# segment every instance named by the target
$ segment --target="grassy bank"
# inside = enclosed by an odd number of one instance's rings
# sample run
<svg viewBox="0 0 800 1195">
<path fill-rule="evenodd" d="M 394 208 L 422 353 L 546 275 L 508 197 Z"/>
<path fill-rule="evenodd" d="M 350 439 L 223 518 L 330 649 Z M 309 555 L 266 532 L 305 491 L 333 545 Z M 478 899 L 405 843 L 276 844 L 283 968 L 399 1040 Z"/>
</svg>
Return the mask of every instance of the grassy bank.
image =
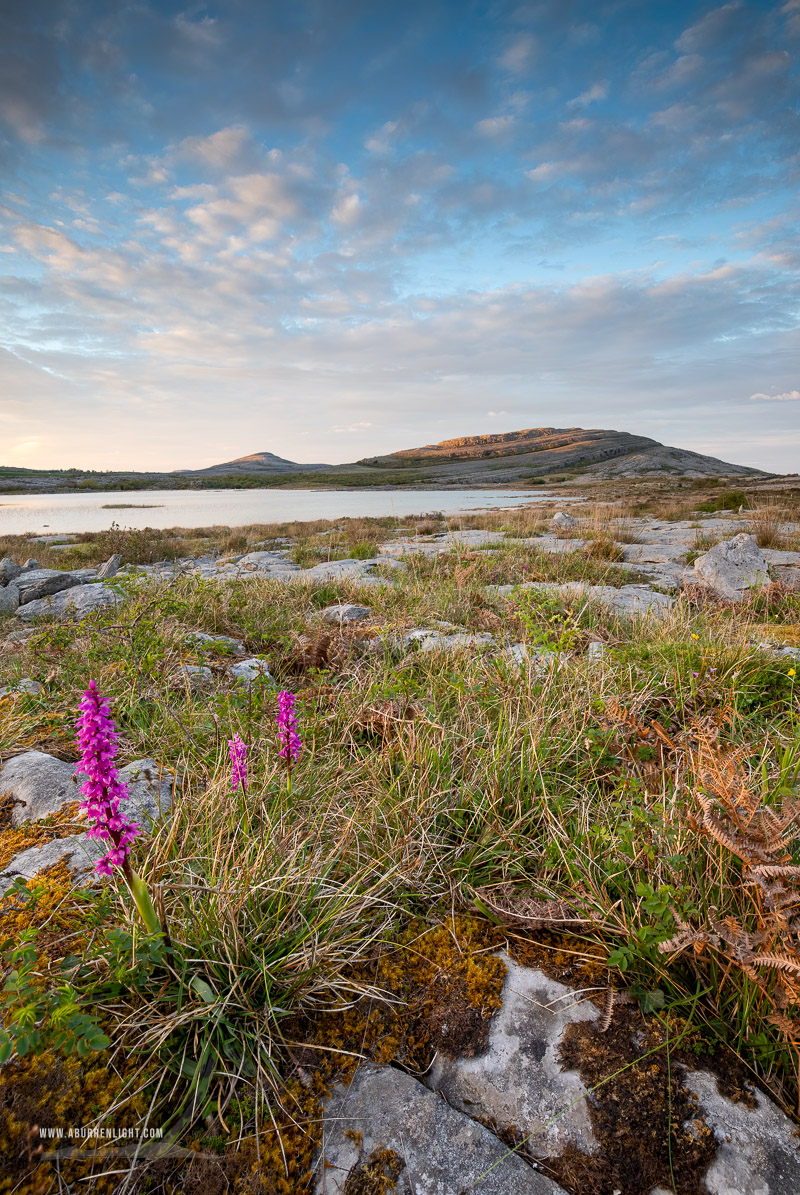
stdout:
<svg viewBox="0 0 800 1195">
<path fill-rule="evenodd" d="M 6 1021 L 19 1048 L 3 1072 L 0 1141 L 16 1162 L 0 1191 L 59 1190 L 54 1164 L 26 1154 L 26 1125 L 56 1122 L 166 1125 L 189 1155 L 137 1162 L 132 1190 L 213 1191 L 212 1174 L 241 1191 L 305 1191 L 319 1129 L 320 1095 L 365 1054 L 421 1072 L 442 1043 L 440 1007 L 455 1000 L 478 1036 L 496 1005 L 503 973 L 493 953 L 499 944 L 571 960 L 602 988 L 612 985 L 683 1030 L 700 1058 L 726 1044 L 793 1115 L 798 1101 L 794 926 L 795 807 L 800 777 L 800 693 L 794 666 L 757 650 L 762 639 L 800 644 L 800 595 L 775 584 L 739 607 L 686 595 L 664 621 L 622 621 L 599 606 L 521 591 L 501 599 L 485 586 L 527 580 L 630 581 L 603 551 L 547 556 L 521 541 L 544 529 L 540 514 L 502 511 L 468 521 L 516 532 L 497 555 L 465 551 L 410 562 L 391 587 L 283 586 L 261 580 L 224 584 L 180 578 L 163 587 L 126 580 L 123 605 L 78 627 L 42 624 L 25 643 L 2 641 L 0 671 L 3 685 L 25 675 L 41 682 L 40 695 L 0 698 L 0 757 L 36 749 L 74 760 L 73 726 L 82 692 L 93 678 L 109 699 L 120 730 L 120 763 L 151 756 L 176 776 L 175 815 L 136 843 L 133 863 L 157 897 L 171 942 L 144 936 L 124 892 L 111 883 L 70 896 L 60 868 L 12 894 L 4 951 Z M 158 559 L 210 550 L 237 552 L 290 537 L 303 562 L 366 551 L 397 527 L 391 520 L 345 520 L 332 524 L 156 533 L 149 545 L 86 535 L 57 564 L 94 563 L 117 549 Z M 231 635 L 264 660 L 279 686 L 297 693 L 303 750 L 288 782 L 276 735 L 276 688 L 265 682 L 235 684 L 221 648 L 190 643 L 192 630 Z M 403 632 L 440 623 L 562 653 L 543 669 L 519 669 L 499 652 L 472 648 L 449 654 L 398 649 Z M 41 826 L 11 829 L 5 808 L 0 847 L 7 854 L 75 830 L 74 809 Z M 70 1182 L 94 1174 L 80 1189 L 115 1191 L 130 1160 L 113 1162 L 100 1156 L 68 1162 Z M 319 609 L 339 599 L 365 603 L 373 618 L 342 630 L 319 623 Z M 248 789 L 231 788 L 228 742 L 237 732 L 248 746 Z M 179 669 L 186 664 L 208 664 L 212 683 L 194 691 Z M 598 509 L 593 543 L 609 538 L 607 517 Z M 23 544 L 5 541 L 0 554 L 19 554 Z M 591 641 L 607 647 L 598 660 L 586 651 Z"/>
</svg>

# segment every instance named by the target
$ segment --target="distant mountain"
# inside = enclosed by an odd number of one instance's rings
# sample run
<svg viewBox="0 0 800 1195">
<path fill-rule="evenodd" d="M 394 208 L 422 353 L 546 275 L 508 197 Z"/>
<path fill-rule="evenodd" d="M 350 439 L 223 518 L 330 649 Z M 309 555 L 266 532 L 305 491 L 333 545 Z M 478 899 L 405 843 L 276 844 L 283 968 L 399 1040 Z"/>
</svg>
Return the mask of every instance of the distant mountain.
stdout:
<svg viewBox="0 0 800 1195">
<path fill-rule="evenodd" d="M 196 476 L 233 475 L 237 474 L 248 475 L 284 473 L 310 471 L 323 469 L 330 470 L 335 466 L 320 464 L 301 464 L 293 462 L 269 452 L 263 451 L 237 458 L 233 461 L 197 470 L 176 470 L 175 473 L 187 476 Z"/>
</svg>

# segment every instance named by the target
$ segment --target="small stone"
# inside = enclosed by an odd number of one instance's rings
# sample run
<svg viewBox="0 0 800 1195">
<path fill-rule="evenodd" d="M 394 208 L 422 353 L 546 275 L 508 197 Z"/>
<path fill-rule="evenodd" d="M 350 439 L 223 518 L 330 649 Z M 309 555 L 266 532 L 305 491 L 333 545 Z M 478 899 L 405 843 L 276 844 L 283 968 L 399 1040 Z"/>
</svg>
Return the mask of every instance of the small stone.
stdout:
<svg viewBox="0 0 800 1195">
<path fill-rule="evenodd" d="M 0 560 L 0 585 L 5 585 L 14 580 L 18 577 L 21 571 L 21 566 L 16 563 L 13 559 L 7 557 Z"/>
<path fill-rule="evenodd" d="M 731 601 L 740 601 L 750 589 L 765 586 L 769 581 L 769 571 L 767 561 L 752 535 L 741 533 L 730 540 L 716 545 L 694 561 L 695 573 L 699 580 L 710 587 L 720 596 Z"/>
<path fill-rule="evenodd" d="M 38 569 L 39 569 L 39 562 L 34 558 L 28 558 L 24 563 L 18 575 Z"/>
<path fill-rule="evenodd" d="M 20 694 L 36 696 L 41 692 L 41 685 L 36 681 L 28 677 L 24 677 L 14 684 L 0 688 L 0 696 L 15 694 Z"/>
<path fill-rule="evenodd" d="M 349 603 L 344 603 L 327 607 L 322 610 L 320 617 L 324 622 L 338 624 L 360 621 L 369 618 L 373 612 L 367 607 Z"/>
<path fill-rule="evenodd" d="M 98 569 L 96 575 L 99 580 L 108 579 L 115 576 L 118 572 L 122 562 L 121 554 L 115 553 Z"/>
<path fill-rule="evenodd" d="M 218 650 L 229 653 L 239 653 L 244 651 L 244 646 L 242 642 L 226 635 L 216 635 L 197 631 L 187 634 L 187 641 L 196 643 L 202 645 L 207 644 L 215 646 Z"/>
<path fill-rule="evenodd" d="M 563 1188 L 530 1167 L 484 1126 L 453 1108 L 413 1077 L 395 1068 L 361 1065 L 348 1089 L 339 1085 L 325 1101 L 322 1144 L 316 1167 L 315 1195 L 344 1195 L 352 1190 L 393 1190 L 399 1195 L 453 1195 L 474 1190 L 475 1195 L 564 1195 Z M 382 1169 L 385 1182 L 371 1184 L 365 1169 Z"/>
<path fill-rule="evenodd" d="M 9 583 L 0 589 L 0 614 L 12 614 L 16 612 L 20 603 L 20 596 L 18 586 L 14 583 Z"/>
<path fill-rule="evenodd" d="M 564 512 L 559 511 L 555 513 L 551 520 L 551 526 L 555 529 L 572 529 L 576 527 L 578 521 L 572 516 Z"/>
<path fill-rule="evenodd" d="M 598 660 L 607 652 L 607 646 L 605 643 L 598 641 L 593 641 L 588 644 L 586 654 L 588 659 L 592 661 Z"/>
<path fill-rule="evenodd" d="M 176 674 L 178 680 L 189 686 L 192 691 L 198 692 L 208 688 L 213 681 L 213 673 L 211 669 L 205 666 L 191 665 L 181 665 Z"/>
<path fill-rule="evenodd" d="M 276 683 L 263 660 L 255 658 L 238 662 L 231 667 L 231 675 L 238 681 L 245 684 L 261 680 L 275 685 Z"/>
</svg>

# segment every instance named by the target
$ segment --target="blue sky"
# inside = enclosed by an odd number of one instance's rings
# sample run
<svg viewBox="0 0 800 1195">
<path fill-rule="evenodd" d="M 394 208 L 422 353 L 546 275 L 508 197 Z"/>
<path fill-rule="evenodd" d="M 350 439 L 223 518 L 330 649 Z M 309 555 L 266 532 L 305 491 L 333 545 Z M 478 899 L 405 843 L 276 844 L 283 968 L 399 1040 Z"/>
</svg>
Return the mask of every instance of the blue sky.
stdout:
<svg viewBox="0 0 800 1195">
<path fill-rule="evenodd" d="M 72 0 L 27 0 L 0 15 L 0 464 L 165 469 L 205 465 L 261 449 L 303 461 L 342 461 L 458 435 L 543 425 L 617 428 L 776 471 L 797 470 L 800 459 L 800 376 L 798 243 L 800 1 L 719 6 L 646 0 L 469 3 L 438 0 L 230 0 L 213 6 Z"/>
</svg>

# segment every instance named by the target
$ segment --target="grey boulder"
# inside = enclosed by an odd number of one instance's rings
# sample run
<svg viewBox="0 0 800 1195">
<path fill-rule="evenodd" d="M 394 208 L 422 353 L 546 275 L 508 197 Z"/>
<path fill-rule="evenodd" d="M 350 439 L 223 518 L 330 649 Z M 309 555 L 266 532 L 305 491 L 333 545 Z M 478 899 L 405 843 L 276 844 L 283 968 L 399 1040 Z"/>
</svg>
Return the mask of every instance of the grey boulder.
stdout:
<svg viewBox="0 0 800 1195">
<path fill-rule="evenodd" d="M 98 569 L 96 575 L 99 580 L 108 579 L 115 576 L 119 570 L 122 562 L 122 558 L 120 554 L 115 553 L 103 564 Z"/>
<path fill-rule="evenodd" d="M 551 520 L 551 525 L 554 529 L 561 530 L 572 529 L 577 526 L 577 521 L 573 516 L 561 511 L 555 513 Z"/>
<path fill-rule="evenodd" d="M 713 1132 L 717 1142 L 717 1153 L 704 1178 L 704 1186 L 710 1195 L 796 1195 L 800 1188 L 800 1149 L 796 1127 L 780 1109 L 760 1092 L 755 1092 L 758 1108 L 750 1109 L 742 1102 L 734 1103 L 719 1093 L 715 1077 L 707 1072 L 688 1072 L 683 1081 L 698 1099 L 699 1113 Z"/>
<path fill-rule="evenodd" d="M 14 614 L 18 609 L 20 602 L 20 595 L 18 587 L 15 583 L 7 583 L 4 588 L 0 588 L 0 614 Z"/>
<path fill-rule="evenodd" d="M 693 562 L 696 577 L 721 597 L 731 601 L 739 601 L 745 596 L 748 590 L 762 586 L 770 581 L 767 561 L 752 535 L 741 533 L 730 540 L 716 545 Z"/>
<path fill-rule="evenodd" d="M 340 624 L 361 621 L 370 617 L 372 613 L 370 608 L 350 603 L 343 603 L 330 606 L 323 609 L 320 616 L 322 620 L 327 623 Z"/>
<path fill-rule="evenodd" d="M 213 682 L 213 673 L 211 669 L 205 666 L 191 665 L 181 665 L 176 672 L 176 680 L 180 683 L 186 685 L 194 692 L 200 692 L 209 687 Z"/>
<path fill-rule="evenodd" d="M 76 771 L 75 765 L 38 751 L 30 751 L 9 759 L 0 770 L 0 791 L 11 795 L 15 802 L 12 812 L 12 825 L 38 821 L 59 811 L 65 804 L 82 799 L 80 787 L 84 777 Z M 128 790 L 128 798 L 120 802 L 120 810 L 133 821 L 143 817 L 155 822 L 170 812 L 172 799 L 172 779 L 170 774 L 162 771 L 154 759 L 136 760 L 119 770 L 119 778 Z"/>
<path fill-rule="evenodd" d="M 0 585 L 4 585 L 16 579 L 22 570 L 20 566 L 10 558 L 7 557 L 0 560 Z"/>
<path fill-rule="evenodd" d="M 75 769 L 74 765 L 38 751 L 30 751 L 7 760 L 0 771 L 0 792 L 11 795 L 15 803 L 12 812 L 12 825 L 38 821 L 57 812 L 67 803 L 81 799 L 79 789 L 74 781 Z"/>
<path fill-rule="evenodd" d="M 548 977 L 539 970 L 521 967 L 504 955 L 507 970 L 502 1007 L 491 1022 L 488 1052 L 476 1057 L 451 1059 L 439 1054 L 424 1081 L 433 1089 L 443 1094 L 449 1105 L 479 1119 L 502 1125 L 513 1125 L 526 1140 L 526 1148 L 537 1157 L 559 1157 L 570 1144 L 589 1155 L 599 1148 L 593 1133 L 587 1102 L 588 1092 L 577 1071 L 562 1070 L 559 1053 L 566 1028 L 572 1023 L 598 1020 L 599 1011 L 590 1001 L 576 1002 L 576 991 Z"/>
<path fill-rule="evenodd" d="M 397 1069 L 362 1064 L 348 1089 L 339 1085 L 325 1102 L 322 1145 L 317 1161 L 315 1195 L 344 1195 L 352 1190 L 368 1190 L 369 1172 L 383 1169 L 385 1185 L 375 1182 L 374 1190 L 393 1190 L 399 1195 L 455 1195 L 474 1190 L 476 1195 L 565 1195 L 562 1188 L 526 1164 L 485 1127 L 452 1108 L 413 1077 Z"/>
<path fill-rule="evenodd" d="M 15 582 L 19 591 L 21 605 L 49 596 L 81 584 L 80 580 L 68 572 L 52 569 L 42 568 L 21 572 Z"/>
<path fill-rule="evenodd" d="M 81 621 L 96 611 L 114 606 L 122 600 L 119 594 L 106 585 L 100 584 L 80 584 L 75 588 L 21 605 L 17 612 L 19 617 L 26 620 L 42 617 L 53 617 L 61 621 Z"/>
</svg>

